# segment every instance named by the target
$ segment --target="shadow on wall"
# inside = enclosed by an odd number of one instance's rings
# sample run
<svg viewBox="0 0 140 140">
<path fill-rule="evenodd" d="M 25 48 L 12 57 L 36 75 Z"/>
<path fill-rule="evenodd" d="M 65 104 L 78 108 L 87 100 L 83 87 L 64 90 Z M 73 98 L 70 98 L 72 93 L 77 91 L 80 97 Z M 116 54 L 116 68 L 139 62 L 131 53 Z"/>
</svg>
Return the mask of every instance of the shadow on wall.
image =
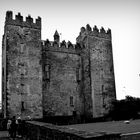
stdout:
<svg viewBox="0 0 140 140">
<path fill-rule="evenodd" d="M 50 123 L 56 125 L 63 125 L 78 124 L 86 123 L 99 122 L 110 121 L 110 118 L 106 117 L 94 118 L 87 118 L 84 116 L 47 116 L 49 117 L 45 117 L 41 119 L 34 119 L 32 120 L 46 123 Z"/>
</svg>

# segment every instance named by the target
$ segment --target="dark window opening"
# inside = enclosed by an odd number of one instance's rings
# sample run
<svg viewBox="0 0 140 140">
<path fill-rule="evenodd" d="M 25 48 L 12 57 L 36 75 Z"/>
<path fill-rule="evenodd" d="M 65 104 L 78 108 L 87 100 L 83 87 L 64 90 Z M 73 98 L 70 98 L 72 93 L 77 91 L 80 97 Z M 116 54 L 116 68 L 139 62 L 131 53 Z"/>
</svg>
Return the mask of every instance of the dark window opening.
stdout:
<svg viewBox="0 0 140 140">
<path fill-rule="evenodd" d="M 77 112 L 75 111 L 73 111 L 73 116 L 77 116 Z"/>
<path fill-rule="evenodd" d="M 25 79 L 24 78 L 24 74 L 21 74 L 21 80 Z"/>
<path fill-rule="evenodd" d="M 2 76 L 4 76 L 4 68 L 2 68 Z"/>
<path fill-rule="evenodd" d="M 70 96 L 70 106 L 73 107 L 74 105 L 74 101 L 73 96 Z"/>
<path fill-rule="evenodd" d="M 110 72 L 113 72 L 113 66 L 110 67 Z"/>
<path fill-rule="evenodd" d="M 102 94 L 104 90 L 104 85 L 102 85 Z"/>
<path fill-rule="evenodd" d="M 48 63 L 45 67 L 45 71 L 48 72 L 49 72 L 50 65 Z"/>
<path fill-rule="evenodd" d="M 79 66 L 77 69 L 76 67 L 76 76 L 77 82 L 80 82 L 81 78 L 81 70 Z"/>
<path fill-rule="evenodd" d="M 22 84 L 21 82 L 21 86 L 24 86 L 23 82 Z"/>
<path fill-rule="evenodd" d="M 24 111 L 25 110 L 24 103 L 22 100 L 21 105 L 21 111 Z"/>
<path fill-rule="evenodd" d="M 45 66 L 45 77 L 48 81 L 50 78 L 50 65 L 48 64 L 46 65 Z"/>
<path fill-rule="evenodd" d="M 17 64 L 20 66 L 24 66 L 24 64 L 25 63 L 21 62 Z"/>
</svg>

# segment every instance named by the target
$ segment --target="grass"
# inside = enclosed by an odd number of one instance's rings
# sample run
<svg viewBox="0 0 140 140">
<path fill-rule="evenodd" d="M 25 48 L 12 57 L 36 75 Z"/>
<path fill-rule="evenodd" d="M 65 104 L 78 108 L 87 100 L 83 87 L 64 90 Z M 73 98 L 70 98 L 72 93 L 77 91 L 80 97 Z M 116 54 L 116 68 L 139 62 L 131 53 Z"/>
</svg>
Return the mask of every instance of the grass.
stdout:
<svg viewBox="0 0 140 140">
<path fill-rule="evenodd" d="M 140 132 L 140 120 L 131 120 L 129 124 L 124 123 L 124 121 L 117 121 L 105 122 L 95 123 L 79 124 L 66 126 L 66 127 L 76 129 L 81 131 L 96 132 L 108 132 L 110 133 L 115 132 L 123 134 L 131 133 Z"/>
</svg>

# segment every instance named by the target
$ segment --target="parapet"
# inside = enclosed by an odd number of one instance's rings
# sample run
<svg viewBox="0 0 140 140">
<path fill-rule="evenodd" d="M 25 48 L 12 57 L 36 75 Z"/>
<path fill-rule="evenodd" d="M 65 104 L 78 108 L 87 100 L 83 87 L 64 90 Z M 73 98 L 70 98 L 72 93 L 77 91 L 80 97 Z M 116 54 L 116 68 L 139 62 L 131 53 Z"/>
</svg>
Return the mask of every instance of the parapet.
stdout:
<svg viewBox="0 0 140 140">
<path fill-rule="evenodd" d="M 39 16 L 36 20 L 34 24 L 33 19 L 29 14 L 28 17 L 26 17 L 26 21 L 23 21 L 23 15 L 22 17 L 20 13 L 19 12 L 16 16 L 15 14 L 15 19 L 13 19 L 13 12 L 11 11 L 7 11 L 6 14 L 5 25 L 12 25 L 24 27 L 33 28 L 37 29 L 41 29 L 41 19 Z"/>
<path fill-rule="evenodd" d="M 67 43 L 64 39 L 63 41 L 59 43 L 55 41 L 50 41 L 47 39 L 46 41 L 42 41 L 42 50 L 43 52 L 50 51 L 58 52 L 67 53 L 78 54 L 79 53 L 81 49 L 77 44 L 72 44 L 69 40 Z"/>
<path fill-rule="evenodd" d="M 93 36 L 100 38 L 104 38 L 105 39 L 111 40 L 111 29 L 109 29 L 106 31 L 102 26 L 101 29 L 98 29 L 96 25 L 92 28 L 94 29 L 91 28 L 89 24 L 88 25 L 87 23 L 86 28 L 85 27 L 81 27 L 81 30 L 79 36 L 87 36 L 88 35 L 92 37 Z"/>
</svg>

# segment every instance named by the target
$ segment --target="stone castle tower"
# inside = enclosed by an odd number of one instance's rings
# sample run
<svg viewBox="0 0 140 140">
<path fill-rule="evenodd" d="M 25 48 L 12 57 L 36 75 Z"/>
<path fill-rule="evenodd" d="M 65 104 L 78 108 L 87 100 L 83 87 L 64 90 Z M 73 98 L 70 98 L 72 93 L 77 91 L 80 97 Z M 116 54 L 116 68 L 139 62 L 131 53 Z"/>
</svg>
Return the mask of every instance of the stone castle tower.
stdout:
<svg viewBox="0 0 140 140">
<path fill-rule="evenodd" d="M 77 38 L 77 42 L 74 46 L 69 40 L 67 43 L 64 41 L 60 42 L 60 37 L 58 32 L 56 31 L 54 35 L 54 41 L 41 41 L 41 18 L 36 19 L 36 23 L 33 23 L 33 20 L 30 16 L 26 17 L 26 21 L 23 21 L 23 17 L 19 13 L 14 20 L 11 10 L 6 13 L 5 28 L 3 38 L 3 43 L 2 77 L 3 81 L 2 92 L 2 104 L 4 116 L 6 117 L 14 115 L 23 117 L 30 116 L 33 118 L 39 118 L 49 116 L 69 116 L 73 115 L 84 116 L 92 118 L 102 117 L 108 113 L 112 105 L 112 101 L 116 99 L 114 74 L 112 50 L 111 34 L 111 30 L 106 31 L 101 27 L 100 32 L 96 26 L 92 29 L 88 24 L 86 28 L 82 27 L 79 35 Z"/>
<path fill-rule="evenodd" d="M 42 68 L 40 64 L 41 54 L 41 18 L 36 19 L 36 23 L 33 23 L 33 19 L 30 16 L 26 17 L 26 21 L 23 21 L 23 17 L 22 17 L 19 12 L 14 21 L 11 10 L 6 13 L 6 18 L 5 23 L 3 41 L 3 94 L 3 98 L 2 96 L 3 102 L 4 116 L 9 116 L 16 115 L 25 116 L 25 115 L 29 116 L 42 117 Z"/>
</svg>

